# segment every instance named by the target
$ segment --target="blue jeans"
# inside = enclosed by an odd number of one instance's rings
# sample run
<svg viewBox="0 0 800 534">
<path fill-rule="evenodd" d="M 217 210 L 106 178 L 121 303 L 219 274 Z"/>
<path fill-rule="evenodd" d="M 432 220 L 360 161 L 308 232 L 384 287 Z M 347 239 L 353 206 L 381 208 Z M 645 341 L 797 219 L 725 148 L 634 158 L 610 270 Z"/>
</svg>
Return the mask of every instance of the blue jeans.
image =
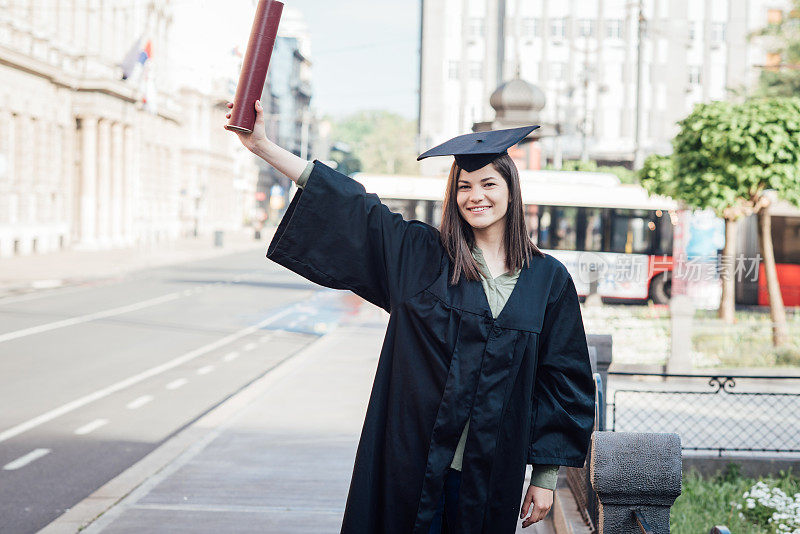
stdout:
<svg viewBox="0 0 800 534">
<path fill-rule="evenodd" d="M 449 534 L 455 534 L 452 527 L 456 522 L 461 476 L 461 472 L 448 467 L 445 475 L 443 491 L 432 521 L 429 534 L 441 534 L 446 531 Z M 443 524 L 450 526 L 443 531 Z"/>
</svg>

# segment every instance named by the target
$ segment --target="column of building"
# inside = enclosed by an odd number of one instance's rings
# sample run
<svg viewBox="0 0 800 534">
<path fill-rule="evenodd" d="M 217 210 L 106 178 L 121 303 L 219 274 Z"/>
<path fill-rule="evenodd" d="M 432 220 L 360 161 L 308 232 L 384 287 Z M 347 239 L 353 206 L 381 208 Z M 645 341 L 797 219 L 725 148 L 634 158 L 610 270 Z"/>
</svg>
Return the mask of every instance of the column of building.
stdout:
<svg viewBox="0 0 800 534">
<path fill-rule="evenodd" d="M 13 188 L 12 184 L 14 169 L 14 152 L 15 148 L 14 137 L 14 115 L 8 110 L 0 109 L 0 160 L 0 206 L 0 226 L 3 230 L 0 234 L 0 256 L 13 254 L 13 237 L 10 232 L 13 221 L 13 214 L 11 213 Z"/>
<path fill-rule="evenodd" d="M 97 135 L 98 120 L 95 116 L 85 115 L 80 118 L 81 149 L 80 212 L 80 243 L 82 247 L 92 247 L 96 245 L 97 229 Z"/>
<path fill-rule="evenodd" d="M 124 154 L 123 158 L 125 193 L 123 201 L 123 213 L 122 217 L 123 233 L 127 242 L 132 245 L 134 238 L 134 215 L 138 193 L 139 159 L 136 155 L 138 152 L 138 130 L 134 128 L 131 124 L 124 125 Z"/>
<path fill-rule="evenodd" d="M 112 166 L 110 178 L 111 184 L 111 233 L 115 245 L 124 242 L 123 227 L 122 221 L 123 215 L 123 205 L 126 194 L 124 184 L 124 175 L 123 124 L 116 122 L 111 125 L 111 154 Z"/>
<path fill-rule="evenodd" d="M 110 134 L 111 122 L 106 119 L 100 119 L 98 124 L 97 137 L 98 142 L 97 151 L 98 164 L 97 177 L 97 207 L 98 211 L 97 224 L 97 235 L 101 246 L 109 246 L 111 242 L 111 212 L 112 206 L 111 187 L 111 171 L 112 167 L 111 154 L 111 138 Z"/>
</svg>

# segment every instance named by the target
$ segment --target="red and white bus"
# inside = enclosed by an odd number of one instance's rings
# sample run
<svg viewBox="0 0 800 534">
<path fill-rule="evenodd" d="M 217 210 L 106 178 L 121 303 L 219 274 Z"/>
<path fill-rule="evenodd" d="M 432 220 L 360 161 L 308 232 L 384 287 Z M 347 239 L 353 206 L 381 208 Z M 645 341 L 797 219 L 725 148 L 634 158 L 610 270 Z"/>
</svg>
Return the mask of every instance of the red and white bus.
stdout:
<svg viewBox="0 0 800 534">
<path fill-rule="evenodd" d="M 785 306 L 800 306 L 800 210 L 785 201 L 778 200 L 770 206 L 773 252 L 783 301 Z M 764 266 L 759 262 L 757 276 L 736 283 L 736 303 L 750 305 L 769 306 L 769 301 Z M 756 215 L 752 215 L 742 220 L 738 226 L 737 254 L 741 254 L 747 258 L 754 258 L 761 255 L 758 237 L 758 224 Z"/>
<path fill-rule="evenodd" d="M 561 260 L 570 269 L 580 296 L 588 295 L 593 278 L 598 282 L 597 292 L 605 299 L 651 300 L 661 304 L 668 302 L 671 291 L 673 233 L 677 204 L 669 198 L 649 195 L 641 186 L 621 184 L 615 175 L 606 173 L 557 171 L 520 171 L 520 178 L 530 236 L 539 248 Z M 446 177 L 399 176 L 358 173 L 353 176 L 370 192 L 376 193 L 391 210 L 401 213 L 406 219 L 417 219 L 438 227 L 441 220 L 442 200 L 446 183 Z M 774 251 L 784 304 L 788 306 L 800 306 L 800 210 L 779 200 L 771 208 Z M 759 255 L 756 216 L 749 216 L 740 223 L 738 232 L 737 255 L 756 262 L 758 274 L 736 281 L 736 300 L 737 304 L 766 306 L 768 302 L 763 264 L 755 260 Z M 703 301 L 714 308 L 718 302 L 719 283 L 708 285 Z"/>
<path fill-rule="evenodd" d="M 520 171 L 520 178 L 530 236 L 540 249 L 556 257 L 566 265 L 573 276 L 579 295 L 588 295 L 592 281 L 597 280 L 597 294 L 606 299 L 645 300 L 649 298 L 658 303 L 667 303 L 670 295 L 670 272 L 672 268 L 672 247 L 673 223 L 670 215 L 678 206 L 670 198 L 651 196 L 640 186 L 621 184 L 616 175 L 604 173 L 557 171 Z M 352 176 L 364 185 L 367 191 L 377 194 L 391 210 L 400 213 L 407 219 L 417 219 L 438 227 L 441 220 L 442 200 L 446 184 L 446 177 L 395 176 L 357 173 Z"/>
</svg>

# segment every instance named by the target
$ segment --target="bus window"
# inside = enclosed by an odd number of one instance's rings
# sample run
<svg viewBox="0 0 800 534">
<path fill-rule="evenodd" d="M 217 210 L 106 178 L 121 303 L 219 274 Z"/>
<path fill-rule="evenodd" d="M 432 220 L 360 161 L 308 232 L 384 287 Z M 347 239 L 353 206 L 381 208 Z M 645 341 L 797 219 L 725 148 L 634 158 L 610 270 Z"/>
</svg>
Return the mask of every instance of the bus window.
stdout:
<svg viewBox="0 0 800 534">
<path fill-rule="evenodd" d="M 650 228 L 649 212 L 645 210 L 632 210 L 614 209 L 611 214 L 611 241 L 610 252 L 623 253 L 636 253 L 649 254 L 653 240 L 654 230 Z"/>
<path fill-rule="evenodd" d="M 540 215 L 538 221 L 538 236 L 537 245 L 538 247 L 547 249 L 551 248 L 550 244 L 551 230 L 551 218 L 550 207 L 546 206 L 540 206 Z"/>
<path fill-rule="evenodd" d="M 655 223 L 656 227 L 655 242 L 655 249 L 652 254 L 659 255 L 666 255 L 671 256 L 673 248 L 673 227 L 668 211 L 656 210 L 652 219 Z"/>
<path fill-rule="evenodd" d="M 574 207 L 550 207 L 549 210 L 551 214 L 551 239 L 550 248 L 557 250 L 576 250 L 577 240 L 577 216 L 578 208 Z"/>
<path fill-rule="evenodd" d="M 431 210 L 431 220 L 430 224 L 435 227 L 440 228 L 443 216 L 443 201 L 434 201 L 433 206 Z"/>
<path fill-rule="evenodd" d="M 774 252 L 774 256 L 776 263 L 785 264 L 800 264 L 800 218 L 794 217 L 776 216 L 772 216 L 772 231 Z"/>
<path fill-rule="evenodd" d="M 530 238 L 535 245 L 539 246 L 538 236 L 539 238 L 539 216 L 540 206 L 536 205 L 525 205 L 525 211 L 526 225 L 529 238 Z"/>
<path fill-rule="evenodd" d="M 602 251 L 602 216 L 601 209 L 597 208 L 579 208 L 577 215 L 577 236 L 578 250 L 587 251 Z"/>
</svg>

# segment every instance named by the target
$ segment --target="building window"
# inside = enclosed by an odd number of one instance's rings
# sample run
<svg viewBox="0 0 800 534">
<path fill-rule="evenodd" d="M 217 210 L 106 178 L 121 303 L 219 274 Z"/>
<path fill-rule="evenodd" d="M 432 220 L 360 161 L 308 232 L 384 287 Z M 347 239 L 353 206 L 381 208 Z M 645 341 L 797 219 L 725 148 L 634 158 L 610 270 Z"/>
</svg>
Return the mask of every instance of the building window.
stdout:
<svg viewBox="0 0 800 534">
<path fill-rule="evenodd" d="M 774 24 L 776 25 L 781 23 L 783 19 L 783 14 L 782 10 L 778 9 L 767 9 L 767 24 Z"/>
<path fill-rule="evenodd" d="M 623 21 L 620 19 L 613 19 L 605 21 L 606 27 L 606 37 L 612 39 L 623 39 L 622 29 L 623 31 Z"/>
<path fill-rule="evenodd" d="M 725 22 L 716 22 L 711 24 L 711 36 L 712 42 L 716 44 L 720 44 L 725 42 L 726 26 Z"/>
<path fill-rule="evenodd" d="M 540 36 L 540 19 L 536 18 L 532 18 L 524 18 L 522 22 L 522 33 L 524 37 L 529 38 L 535 38 Z"/>
<path fill-rule="evenodd" d="M 780 53 L 771 52 L 766 54 L 766 64 L 765 68 L 766 70 L 774 72 L 779 70 L 782 59 Z"/>
<path fill-rule="evenodd" d="M 483 67 L 482 62 L 478 61 L 471 61 L 469 69 L 470 78 L 474 80 L 479 80 L 483 78 Z"/>
<path fill-rule="evenodd" d="M 551 20 L 551 38 L 562 39 L 566 37 L 566 22 L 564 18 L 557 18 Z"/>
<path fill-rule="evenodd" d="M 565 63 L 559 62 L 553 62 L 550 67 L 550 76 L 552 80 L 557 81 L 561 81 L 565 79 L 566 69 Z"/>
<path fill-rule="evenodd" d="M 450 60 L 448 63 L 448 78 L 451 80 L 459 80 L 459 61 L 455 60 Z"/>
<path fill-rule="evenodd" d="M 484 19 L 480 18 L 471 18 L 469 21 L 468 37 L 473 38 L 478 38 L 484 36 Z"/>
<path fill-rule="evenodd" d="M 579 19 L 577 27 L 578 31 L 578 35 L 581 37 L 594 37 L 594 21 L 590 19 Z"/>
<path fill-rule="evenodd" d="M 690 66 L 688 73 L 688 82 L 691 87 L 695 87 L 701 85 L 702 80 L 701 79 L 701 75 L 702 71 L 700 66 Z"/>
</svg>

